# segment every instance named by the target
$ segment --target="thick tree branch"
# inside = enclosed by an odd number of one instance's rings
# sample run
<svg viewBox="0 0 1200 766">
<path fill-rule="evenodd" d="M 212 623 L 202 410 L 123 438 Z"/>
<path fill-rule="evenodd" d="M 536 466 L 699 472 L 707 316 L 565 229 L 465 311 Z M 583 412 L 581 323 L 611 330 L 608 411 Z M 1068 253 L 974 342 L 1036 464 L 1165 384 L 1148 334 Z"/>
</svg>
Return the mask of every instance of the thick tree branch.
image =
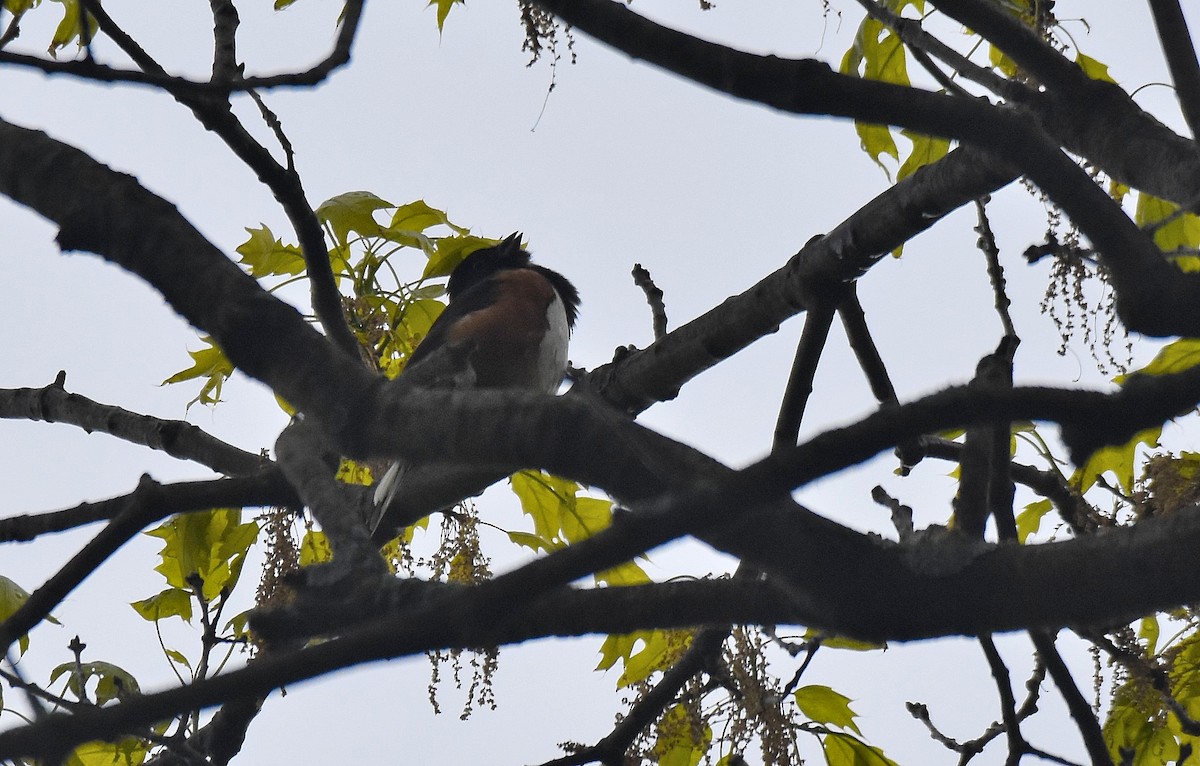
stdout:
<svg viewBox="0 0 1200 766">
<path fill-rule="evenodd" d="M 161 419 L 132 412 L 113 405 L 105 405 L 65 390 L 65 374 L 60 372 L 54 383 L 42 388 L 0 389 L 0 418 L 20 419 L 64 423 L 77 426 L 90 433 L 99 432 L 164 452 L 176 458 L 198 462 L 218 473 L 230 476 L 246 475 L 258 472 L 271 462 L 268 458 L 245 451 L 218 439 L 186 421 Z"/>
<path fill-rule="evenodd" d="M 1175 85 L 1176 93 L 1182 112 L 1194 138 L 1200 138 L 1200 64 L 1179 0 L 1149 0 L 1157 34 L 1162 45 L 1166 60 Z"/>
<path fill-rule="evenodd" d="M 709 312 L 667 334 L 655 344 L 592 371 L 587 380 L 612 404 L 635 414 L 660 401 L 673 399 L 683 384 L 778 328 L 783 321 L 809 308 L 825 291 L 824 285 L 844 285 L 868 270 L 886 254 L 959 207 L 1010 183 L 1017 173 L 970 148 L 954 150 L 941 161 L 925 167 L 873 199 L 823 237 L 809 241 L 787 264 L 739 295 L 731 296 Z"/>
<path fill-rule="evenodd" d="M 637 587 L 551 592 L 515 611 L 504 610 L 501 619 L 483 620 L 481 614 L 494 615 L 497 610 L 486 605 L 488 586 L 431 586 L 416 610 L 408 612 L 402 621 L 376 620 L 341 637 L 291 653 L 264 656 L 244 668 L 183 687 L 125 700 L 117 705 L 101 709 L 84 709 L 73 715 L 54 714 L 32 725 L 0 733 L 0 760 L 42 753 L 50 745 L 69 745 L 136 729 L 176 713 L 213 706 L 227 699 L 270 693 L 275 688 L 369 661 L 418 653 L 430 648 L 466 647 L 520 642 L 534 635 L 577 635 L 628 632 L 668 608 L 679 628 L 716 609 L 742 616 L 762 613 L 748 621 L 756 621 L 779 604 L 779 591 L 766 584 L 740 580 L 671 583 Z M 648 599 L 650 592 L 661 594 Z M 408 621 L 409 614 L 420 618 Z"/>
<path fill-rule="evenodd" d="M 1200 194 L 1200 145 L 1176 134 L 1138 106 L 1117 84 L 1089 78 L 1078 65 L 1070 61 L 1017 19 L 994 4 L 975 0 L 944 0 L 936 6 L 1001 49 L 1046 88 L 1044 96 L 1033 103 L 1049 133 L 1067 149 L 1082 156 L 1114 178 L 1133 187 L 1184 205 L 1192 205 Z"/>
<path fill-rule="evenodd" d="M 72 193 L 53 184 L 24 186 L 20 178 L 39 179 L 46 169 L 44 155 L 16 165 L 32 169 L 16 179 L 5 173 L 0 182 L 65 224 L 62 238 L 70 244 L 76 236 L 157 286 L 178 310 L 221 342 L 236 365 L 268 383 L 319 422 L 351 456 L 393 456 L 420 461 L 452 459 L 514 468 L 540 466 L 613 491 L 645 498 L 660 491 L 674 446 L 661 450 L 644 441 L 655 437 L 619 419 L 597 416 L 597 408 L 578 398 L 479 392 L 471 394 L 408 390 L 370 375 L 357 361 L 332 350 L 297 314 L 268 295 L 156 199 L 135 186 L 121 186 L 114 199 L 137 201 L 136 225 L 124 223 L 121 205 L 104 204 L 113 195 L 110 173 L 91 164 L 52 166 L 50 174 L 92 190 L 84 219 L 69 203 Z M 730 501 L 741 505 L 746 524 L 729 528 L 713 542 L 770 570 L 779 568 L 808 589 L 807 573 L 795 572 L 798 551 L 816 547 L 812 561 L 848 553 L 834 572 L 861 553 L 868 564 L 844 582 L 861 586 L 865 571 L 873 588 L 880 581 L 907 581 L 916 594 L 924 589 L 897 550 L 876 556 L 875 545 L 848 531 L 778 503 L 766 518 L 748 512 L 766 492 L 779 492 L 865 459 L 903 439 L 955 425 L 1003 419 L 1047 419 L 1065 423 L 1064 437 L 1078 456 L 1103 443 L 1126 441 L 1136 430 L 1189 409 L 1198 400 L 1198 372 L 1130 383 L 1117 395 L 1021 388 L 1010 392 L 950 390 L 923 401 L 879 413 L 857 425 L 829 433 L 741 473 L 737 481 L 721 482 L 693 509 L 686 493 L 674 501 L 682 518 L 665 520 L 653 533 L 610 551 L 616 564 L 660 542 L 729 518 Z M 1190 575 L 1177 573 L 1178 559 L 1161 555 L 1146 570 L 1164 573 L 1153 581 L 1174 586 L 1148 595 L 1135 582 L 1123 597 L 1112 596 L 1111 608 L 1120 613 L 1193 598 Z M 1109 608 L 1095 603 L 1095 596 L 1079 598 L 1076 606 L 1050 602 L 1034 622 L 1061 614 L 1069 620 Z M 827 603 L 830 623 L 850 622 L 850 633 L 880 630 L 842 613 L 834 599 Z M 934 612 L 942 626 L 952 632 L 973 624 L 974 610 L 968 616 Z M 20 129 L 7 129 L 15 141 L 0 144 L 0 158 L 24 137 Z M 1031 616 L 1011 607 L 996 612 L 1007 621 Z M 899 632 L 916 634 L 909 620 L 915 611 L 898 617 Z M 166 250 L 178 253 L 167 268 L 157 256 Z M 99 214 L 107 225 L 93 228 L 80 225 Z M 569 581 L 594 569 L 564 569 Z M 683 483 L 696 476 L 684 471 L 673 479 Z M 780 540 L 796 541 L 784 557 Z M 487 433 L 508 433 L 505 439 L 483 438 Z M 963 610 L 966 601 L 940 600 Z M 1007 581 L 993 571 L 989 584 Z M 1057 577 L 1052 568 L 1041 570 L 1044 577 Z M 143 252 L 145 238 L 156 245 Z M 1139 540 L 1149 533 L 1131 531 Z"/>
<path fill-rule="evenodd" d="M 1200 275 L 1182 273 L 1164 260 L 1150 238 L 1140 231 L 1113 200 L 1044 133 L 1036 122 L 1020 111 L 996 108 L 971 100 L 837 74 L 822 62 L 754 55 L 698 39 L 640 17 L 623 4 L 609 0 L 538 0 L 539 5 L 610 46 L 724 93 L 793 113 L 847 117 L 866 122 L 902 126 L 926 134 L 967 141 L 1019 168 L 1074 220 L 1101 252 L 1116 292 L 1118 313 L 1128 328 L 1150 335 L 1200 335 Z"/>
</svg>

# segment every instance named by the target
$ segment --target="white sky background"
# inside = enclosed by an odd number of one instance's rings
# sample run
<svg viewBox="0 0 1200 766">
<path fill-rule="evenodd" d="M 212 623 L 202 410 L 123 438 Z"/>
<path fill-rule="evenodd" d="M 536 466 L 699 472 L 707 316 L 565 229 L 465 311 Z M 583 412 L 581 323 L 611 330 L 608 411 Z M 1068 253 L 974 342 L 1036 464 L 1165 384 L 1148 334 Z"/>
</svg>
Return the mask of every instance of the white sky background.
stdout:
<svg viewBox="0 0 1200 766">
<path fill-rule="evenodd" d="M 527 70 L 515 2 L 476 3 L 455 9 L 439 39 L 432 9 L 396 0 L 369 6 L 351 66 L 314 91 L 272 91 L 265 96 L 288 132 L 312 204 L 347 190 L 367 189 L 397 204 L 421 198 L 487 237 L 523 230 L 538 261 L 569 275 L 585 300 L 570 359 L 588 369 L 609 360 L 615 346 L 650 342 L 650 316 L 628 270 L 640 261 L 664 290 L 673 328 L 775 270 L 810 237 L 833 227 L 889 184 L 863 153 L 850 123 L 784 115 L 705 90 L 576 37 L 577 66 L 559 65 L 556 88 L 542 111 L 551 72 L 543 63 Z M 457 720 L 462 695 L 443 684 L 444 715 L 432 716 L 426 698 L 428 666 L 423 657 L 371 665 L 273 695 L 251 728 L 239 763 L 347 762 L 532 763 L 554 757 L 558 741 L 593 742 L 608 731 L 616 705 L 615 674 L 593 674 L 599 637 L 502 650 L 497 690 L 499 710 Z M 0 387 L 44 386 L 66 368 L 68 390 L 153 416 L 181 418 L 196 386 L 158 387 L 160 380 L 188 365 L 196 335 L 138 280 L 90 255 L 61 256 L 52 242 L 55 230 L 26 210 L 0 199 Z M 99 86 L 0 68 L 0 115 L 78 146 L 176 204 L 187 218 L 229 254 L 245 239 L 244 227 L 265 223 L 287 241 L 291 230 L 266 188 L 182 107 L 160 93 L 128 86 Z M 969 209 L 963 209 L 872 270 L 860 283 L 860 300 L 903 400 L 966 380 L 1001 335 Z M 867 654 L 819 653 L 804 682 L 828 684 L 853 698 L 865 737 L 902 764 L 955 762 L 903 709 L 904 700 L 925 701 L 947 735 L 970 740 L 999 714 L 982 653 L 967 641 L 944 639 Z M 51 510 L 129 492 L 143 471 L 162 481 L 205 477 L 205 469 L 67 426 L 4 420 L 0 425 L 0 516 Z M 738 466 L 764 455 L 801 325 L 794 322 L 688 385 L 677 400 L 653 408 L 641 421 Z M 70 657 L 65 644 L 78 632 L 88 645 L 86 659 L 106 659 L 128 668 L 148 691 L 172 683 L 152 630 L 126 604 L 157 592 L 157 539 L 131 542 L 54 612 L 65 626 L 39 626 L 22 668 L 33 681 Z M 723 3 L 703 14 L 692 0 L 645 2 L 634 9 L 742 49 L 838 62 L 862 16 L 854 2 L 823 20 L 819 2 Z M 1016 361 L 1019 382 L 1103 384 L 1082 344 L 1060 359 L 1056 330 L 1036 309 L 1045 287 L 1046 266 L 1027 268 L 1019 253 L 1045 233 L 1045 213 L 1017 187 L 998 194 L 992 209 L 1022 344 Z M 918 525 L 944 522 L 949 513 L 949 466 L 927 465 L 903 481 L 882 461 L 809 488 L 799 496 L 808 506 L 855 528 L 890 534 L 887 512 L 868 499 L 875 482 L 917 509 Z M 1069 30 L 1084 52 L 1105 62 L 1126 88 L 1167 80 L 1143 4 L 1097 0 L 1057 3 Z M 325 55 L 334 35 L 335 4 L 308 1 L 277 15 L 266 3 L 243 3 L 239 55 L 254 73 L 299 69 Z M 204 3 L 112 1 L 109 13 L 169 69 L 205 77 L 210 65 L 210 18 Z M 236 377 L 216 409 L 191 408 L 188 420 L 245 449 L 269 448 L 286 420 L 262 385 Z M 805 434 L 867 414 L 875 404 L 836 323 L 809 402 Z M 96 532 L 96 527 L 0 549 L 0 572 L 32 591 Z M 1025 734 L 1037 747 L 1081 759 L 1077 735 L 1049 686 Z M 659 578 L 728 568 L 699 545 L 656 551 L 647 570 Z M 1183 130 L 1169 89 L 1150 86 L 1136 97 L 1164 122 Z M 30 16 L 20 44 L 39 51 L 49 38 L 57 8 Z M 510 528 L 525 528 L 502 491 L 485 497 L 484 516 Z M 1018 695 L 1031 663 L 1025 639 L 1003 642 Z M 1088 694 L 1091 661 L 1081 651 L 1074 656 L 1077 680 Z M 517 562 L 498 533 L 490 541 L 502 568 Z M 171 645 L 194 656 L 197 648 L 181 630 Z M 1001 763 L 1002 741 L 976 762 Z M 254 125 L 252 106 L 243 98 L 239 111 Z M 1148 343 L 1136 352 L 1141 363 L 1154 352 Z"/>
</svg>

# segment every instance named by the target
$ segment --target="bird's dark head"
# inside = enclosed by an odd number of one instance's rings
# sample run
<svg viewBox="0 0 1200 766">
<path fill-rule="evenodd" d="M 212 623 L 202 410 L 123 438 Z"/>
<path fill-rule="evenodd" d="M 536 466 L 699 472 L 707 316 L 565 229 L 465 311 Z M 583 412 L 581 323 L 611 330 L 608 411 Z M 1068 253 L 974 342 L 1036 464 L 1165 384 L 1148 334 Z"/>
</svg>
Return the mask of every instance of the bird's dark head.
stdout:
<svg viewBox="0 0 1200 766">
<path fill-rule="evenodd" d="M 452 300 L 502 271 L 512 269 L 532 269 L 546 278 L 559 294 L 566 312 L 569 326 L 573 327 L 578 314 L 580 299 L 578 291 L 564 276 L 550 269 L 531 263 L 531 254 L 521 248 L 521 233 L 515 231 L 498 244 L 472 252 L 452 272 L 447 284 L 447 292 Z"/>
<path fill-rule="evenodd" d="M 515 232 L 496 245 L 479 249 L 467 256 L 451 273 L 447 286 L 447 292 L 452 299 L 500 271 L 508 269 L 526 268 L 530 266 L 530 254 L 521 248 L 521 233 Z"/>
</svg>

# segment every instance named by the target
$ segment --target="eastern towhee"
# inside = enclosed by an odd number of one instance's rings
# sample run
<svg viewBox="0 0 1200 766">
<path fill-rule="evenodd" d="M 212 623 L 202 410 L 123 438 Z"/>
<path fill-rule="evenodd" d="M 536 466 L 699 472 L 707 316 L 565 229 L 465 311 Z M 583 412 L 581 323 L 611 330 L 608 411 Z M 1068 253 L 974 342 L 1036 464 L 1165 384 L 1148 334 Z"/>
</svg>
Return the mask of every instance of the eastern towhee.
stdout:
<svg viewBox="0 0 1200 766">
<path fill-rule="evenodd" d="M 562 381 L 566 370 L 568 341 L 576 319 L 580 301 L 577 289 L 561 274 L 531 262 L 531 255 L 521 248 L 521 234 L 513 233 L 499 244 L 472 252 L 453 270 L 447 283 L 448 305 L 409 358 L 402 377 L 430 385 L 473 386 L 483 388 L 515 388 L 554 393 Z M 411 468 L 405 463 L 395 462 L 378 482 L 374 497 L 376 517 L 374 527 L 385 521 L 376 538 L 388 539 L 392 531 L 415 521 L 412 509 L 392 508 L 402 481 Z M 442 507 L 476 493 L 500 477 L 491 477 L 482 487 L 478 477 L 455 500 L 446 500 Z M 450 355 L 466 356 L 455 363 L 459 369 L 447 378 L 444 373 L 445 358 Z M 450 488 L 441 488 L 439 497 L 457 494 Z M 475 476 L 468 468 L 457 469 Z"/>
</svg>

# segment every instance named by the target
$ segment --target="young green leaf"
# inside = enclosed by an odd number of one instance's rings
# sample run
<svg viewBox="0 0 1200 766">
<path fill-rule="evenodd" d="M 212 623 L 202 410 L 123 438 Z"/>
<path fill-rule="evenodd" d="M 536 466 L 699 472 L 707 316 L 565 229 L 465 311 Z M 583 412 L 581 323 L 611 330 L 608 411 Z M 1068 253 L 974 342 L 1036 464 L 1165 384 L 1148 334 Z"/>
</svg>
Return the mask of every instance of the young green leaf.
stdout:
<svg viewBox="0 0 1200 766">
<path fill-rule="evenodd" d="M 191 592 L 194 578 L 198 576 L 202 583 L 202 595 L 207 602 L 217 598 L 223 589 L 232 589 L 237 581 L 246 552 L 257 537 L 258 527 L 256 522 L 241 523 L 241 509 L 214 509 L 210 511 L 177 515 L 145 534 L 163 539 L 164 545 L 160 553 L 161 563 L 156 568 L 173 588 Z"/>
<path fill-rule="evenodd" d="M 655 728 L 656 739 L 652 751 L 654 762 L 662 766 L 696 766 L 708 751 L 712 737 L 712 730 L 700 720 L 696 720 L 696 713 L 684 705 L 675 705 L 663 713 Z"/>
<path fill-rule="evenodd" d="M 382 228 L 373 216 L 374 211 L 395 206 L 368 191 L 355 191 L 341 194 L 324 201 L 315 211 L 318 218 L 329 227 L 333 235 L 335 244 L 343 247 L 348 243 L 350 231 L 365 237 L 375 237 L 381 234 Z"/>
<path fill-rule="evenodd" d="M 68 689 L 82 700 L 84 688 L 91 679 L 97 679 L 97 684 L 94 702 L 99 705 L 140 693 L 140 688 L 135 678 L 125 670 L 111 663 L 100 661 L 77 663 L 73 661 L 58 665 L 51 671 L 49 683 L 53 684 L 59 677 L 66 676 Z"/>
<path fill-rule="evenodd" d="M 895 762 L 885 756 L 880 748 L 868 745 L 853 735 L 835 732 L 828 732 L 822 742 L 825 756 L 828 766 L 897 766 Z"/>
<path fill-rule="evenodd" d="M 234 368 L 232 364 L 210 336 L 202 336 L 200 340 L 208 346 L 196 352 L 187 352 L 193 359 L 193 366 L 178 372 L 164 380 L 161 385 L 173 384 L 200 378 L 207 379 L 196 398 L 190 401 L 188 406 L 197 402 L 208 405 L 216 405 L 220 400 L 221 390 L 224 382 L 232 373 Z"/>
<path fill-rule="evenodd" d="M 0 623 L 5 621 L 29 598 L 29 593 L 7 577 L 0 575 Z M 28 635 L 23 635 L 18 640 L 18 656 L 23 655 L 30 645 Z"/>
<path fill-rule="evenodd" d="M 177 616 L 190 623 L 193 615 L 192 608 L 192 597 L 191 592 L 172 587 L 164 590 L 158 594 L 149 598 L 131 603 L 131 607 L 147 621 L 155 622 L 168 617 Z"/>
<path fill-rule="evenodd" d="M 1083 465 L 1075 471 L 1071 478 L 1071 482 L 1082 494 L 1094 486 L 1101 475 L 1111 471 L 1116 477 L 1120 488 L 1128 495 L 1133 495 L 1136 449 L 1141 443 L 1156 448 L 1163 427 L 1159 425 L 1140 432 L 1125 444 L 1106 446 L 1093 453 Z"/>
<path fill-rule="evenodd" d="M 802 713 L 814 722 L 849 730 L 861 735 L 861 731 L 854 722 L 856 715 L 849 706 L 850 699 L 827 686 L 821 685 L 808 685 L 795 690 L 793 697 Z"/>
<path fill-rule="evenodd" d="M 236 251 L 242 256 L 239 262 L 247 266 L 251 276 L 258 278 L 270 276 L 295 276 L 305 272 L 306 266 L 300 247 L 285 244 L 275 236 L 265 224 L 256 229 L 247 227 L 249 239 L 237 247 Z"/>
<path fill-rule="evenodd" d="M 1018 535 L 1018 540 L 1023 544 L 1030 535 L 1034 534 L 1039 530 L 1043 517 L 1053 509 L 1053 504 L 1048 498 L 1029 503 L 1015 518 Z"/>
</svg>

